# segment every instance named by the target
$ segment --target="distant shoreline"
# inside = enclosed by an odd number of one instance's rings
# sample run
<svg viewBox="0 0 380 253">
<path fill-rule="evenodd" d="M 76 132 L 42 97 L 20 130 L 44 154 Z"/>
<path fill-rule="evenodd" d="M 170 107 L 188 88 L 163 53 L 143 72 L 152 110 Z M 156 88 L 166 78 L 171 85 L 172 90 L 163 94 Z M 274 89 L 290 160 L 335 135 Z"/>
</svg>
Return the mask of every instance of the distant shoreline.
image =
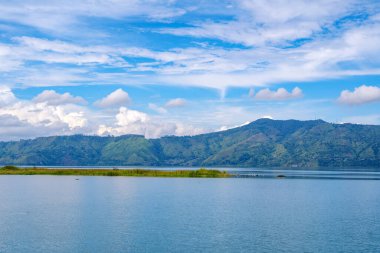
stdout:
<svg viewBox="0 0 380 253">
<path fill-rule="evenodd" d="M 224 171 L 203 169 L 203 168 L 196 170 L 185 170 L 163 171 L 156 170 L 134 169 L 125 169 L 121 170 L 117 169 L 109 170 L 111 169 L 60 169 L 38 168 L 20 168 L 13 166 L 6 166 L 1 168 L 0 169 L 0 175 L 45 175 L 68 176 L 116 176 L 151 177 L 176 177 L 199 178 L 223 178 L 232 177 L 232 175 Z"/>
</svg>

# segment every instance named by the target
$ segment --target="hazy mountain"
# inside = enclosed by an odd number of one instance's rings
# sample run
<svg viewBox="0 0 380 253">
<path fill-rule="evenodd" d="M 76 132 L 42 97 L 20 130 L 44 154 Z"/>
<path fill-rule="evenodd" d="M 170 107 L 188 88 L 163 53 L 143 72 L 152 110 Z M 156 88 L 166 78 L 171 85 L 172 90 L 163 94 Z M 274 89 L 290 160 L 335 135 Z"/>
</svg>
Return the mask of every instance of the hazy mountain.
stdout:
<svg viewBox="0 0 380 253">
<path fill-rule="evenodd" d="M 0 164 L 31 165 L 92 165 L 183 166 L 254 166 L 271 167 L 294 166 L 304 167 L 347 166 L 369 166 L 380 167 L 380 126 L 359 125 L 351 124 L 331 124 L 321 120 L 309 121 L 285 120 L 285 121 L 261 119 L 244 126 L 224 131 L 190 137 L 165 137 L 158 139 L 146 139 L 142 136 L 136 135 L 128 135 L 117 137 L 105 137 L 76 135 L 72 136 L 43 137 L 31 140 L 24 140 L 13 142 L 0 142 Z"/>
</svg>

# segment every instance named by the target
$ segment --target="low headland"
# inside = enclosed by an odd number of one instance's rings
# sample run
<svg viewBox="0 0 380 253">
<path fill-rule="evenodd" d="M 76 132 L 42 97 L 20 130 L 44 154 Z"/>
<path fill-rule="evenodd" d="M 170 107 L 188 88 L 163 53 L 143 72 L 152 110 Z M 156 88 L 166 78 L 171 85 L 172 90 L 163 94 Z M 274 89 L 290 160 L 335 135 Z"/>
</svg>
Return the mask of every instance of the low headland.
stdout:
<svg viewBox="0 0 380 253">
<path fill-rule="evenodd" d="M 21 168 L 14 166 L 8 166 L 10 165 L 0 168 L 0 175 L 45 175 L 68 176 L 122 176 L 145 177 L 177 177 L 200 178 L 225 178 L 233 176 L 225 171 L 214 170 L 210 170 L 202 168 L 197 170 L 181 170 L 169 171 L 157 170 L 135 169 L 60 169 L 38 168 Z"/>
</svg>

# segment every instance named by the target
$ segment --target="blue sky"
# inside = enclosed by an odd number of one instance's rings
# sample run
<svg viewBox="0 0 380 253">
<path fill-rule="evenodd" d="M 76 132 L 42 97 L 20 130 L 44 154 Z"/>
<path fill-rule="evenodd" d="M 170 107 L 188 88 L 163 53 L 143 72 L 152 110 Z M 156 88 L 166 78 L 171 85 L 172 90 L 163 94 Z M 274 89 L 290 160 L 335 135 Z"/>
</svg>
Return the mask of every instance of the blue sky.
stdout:
<svg viewBox="0 0 380 253">
<path fill-rule="evenodd" d="M 151 139 L 165 135 L 190 135 L 232 128 L 263 117 L 306 120 L 319 118 L 330 122 L 345 123 L 380 124 L 380 5 L 379 1 L 331 0 L 310 1 L 295 0 L 175 1 L 146 0 L 50 1 L 34 0 L 0 1 L 0 140 L 6 140 L 63 134 L 90 134 L 103 135 L 142 134 Z"/>
</svg>

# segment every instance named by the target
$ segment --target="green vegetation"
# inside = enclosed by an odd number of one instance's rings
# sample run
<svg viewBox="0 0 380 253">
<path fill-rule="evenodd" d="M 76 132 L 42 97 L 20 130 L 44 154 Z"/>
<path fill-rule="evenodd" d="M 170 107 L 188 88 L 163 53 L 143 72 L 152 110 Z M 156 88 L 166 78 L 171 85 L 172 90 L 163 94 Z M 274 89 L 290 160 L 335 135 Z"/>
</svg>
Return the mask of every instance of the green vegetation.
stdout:
<svg viewBox="0 0 380 253">
<path fill-rule="evenodd" d="M 163 166 L 211 166 L 287 167 L 343 167 L 347 166 L 370 167 L 380 167 L 380 126 L 345 124 L 333 124 L 318 120 L 309 121 L 260 119 L 247 125 L 225 131 L 189 137 L 165 137 L 157 139 L 146 139 L 142 136 L 134 135 L 129 135 L 114 137 L 85 136 L 81 135 L 45 137 L 32 140 L 24 140 L 13 142 L 0 142 L 0 164 L 28 165 L 39 166 Z"/>
<path fill-rule="evenodd" d="M 10 171 L 19 170 L 19 168 L 15 166 L 9 165 L 7 165 L 1 168 L 0 169 Z"/>
<path fill-rule="evenodd" d="M 6 166 L 0 169 L 0 175 L 56 175 L 87 176 L 125 176 L 148 177 L 186 177 L 221 178 L 230 177 L 231 175 L 224 171 L 202 169 L 196 170 L 183 170 L 169 171 L 147 170 L 140 169 L 122 170 L 96 169 L 57 169 L 35 168 L 18 168 L 14 166 Z"/>
</svg>

